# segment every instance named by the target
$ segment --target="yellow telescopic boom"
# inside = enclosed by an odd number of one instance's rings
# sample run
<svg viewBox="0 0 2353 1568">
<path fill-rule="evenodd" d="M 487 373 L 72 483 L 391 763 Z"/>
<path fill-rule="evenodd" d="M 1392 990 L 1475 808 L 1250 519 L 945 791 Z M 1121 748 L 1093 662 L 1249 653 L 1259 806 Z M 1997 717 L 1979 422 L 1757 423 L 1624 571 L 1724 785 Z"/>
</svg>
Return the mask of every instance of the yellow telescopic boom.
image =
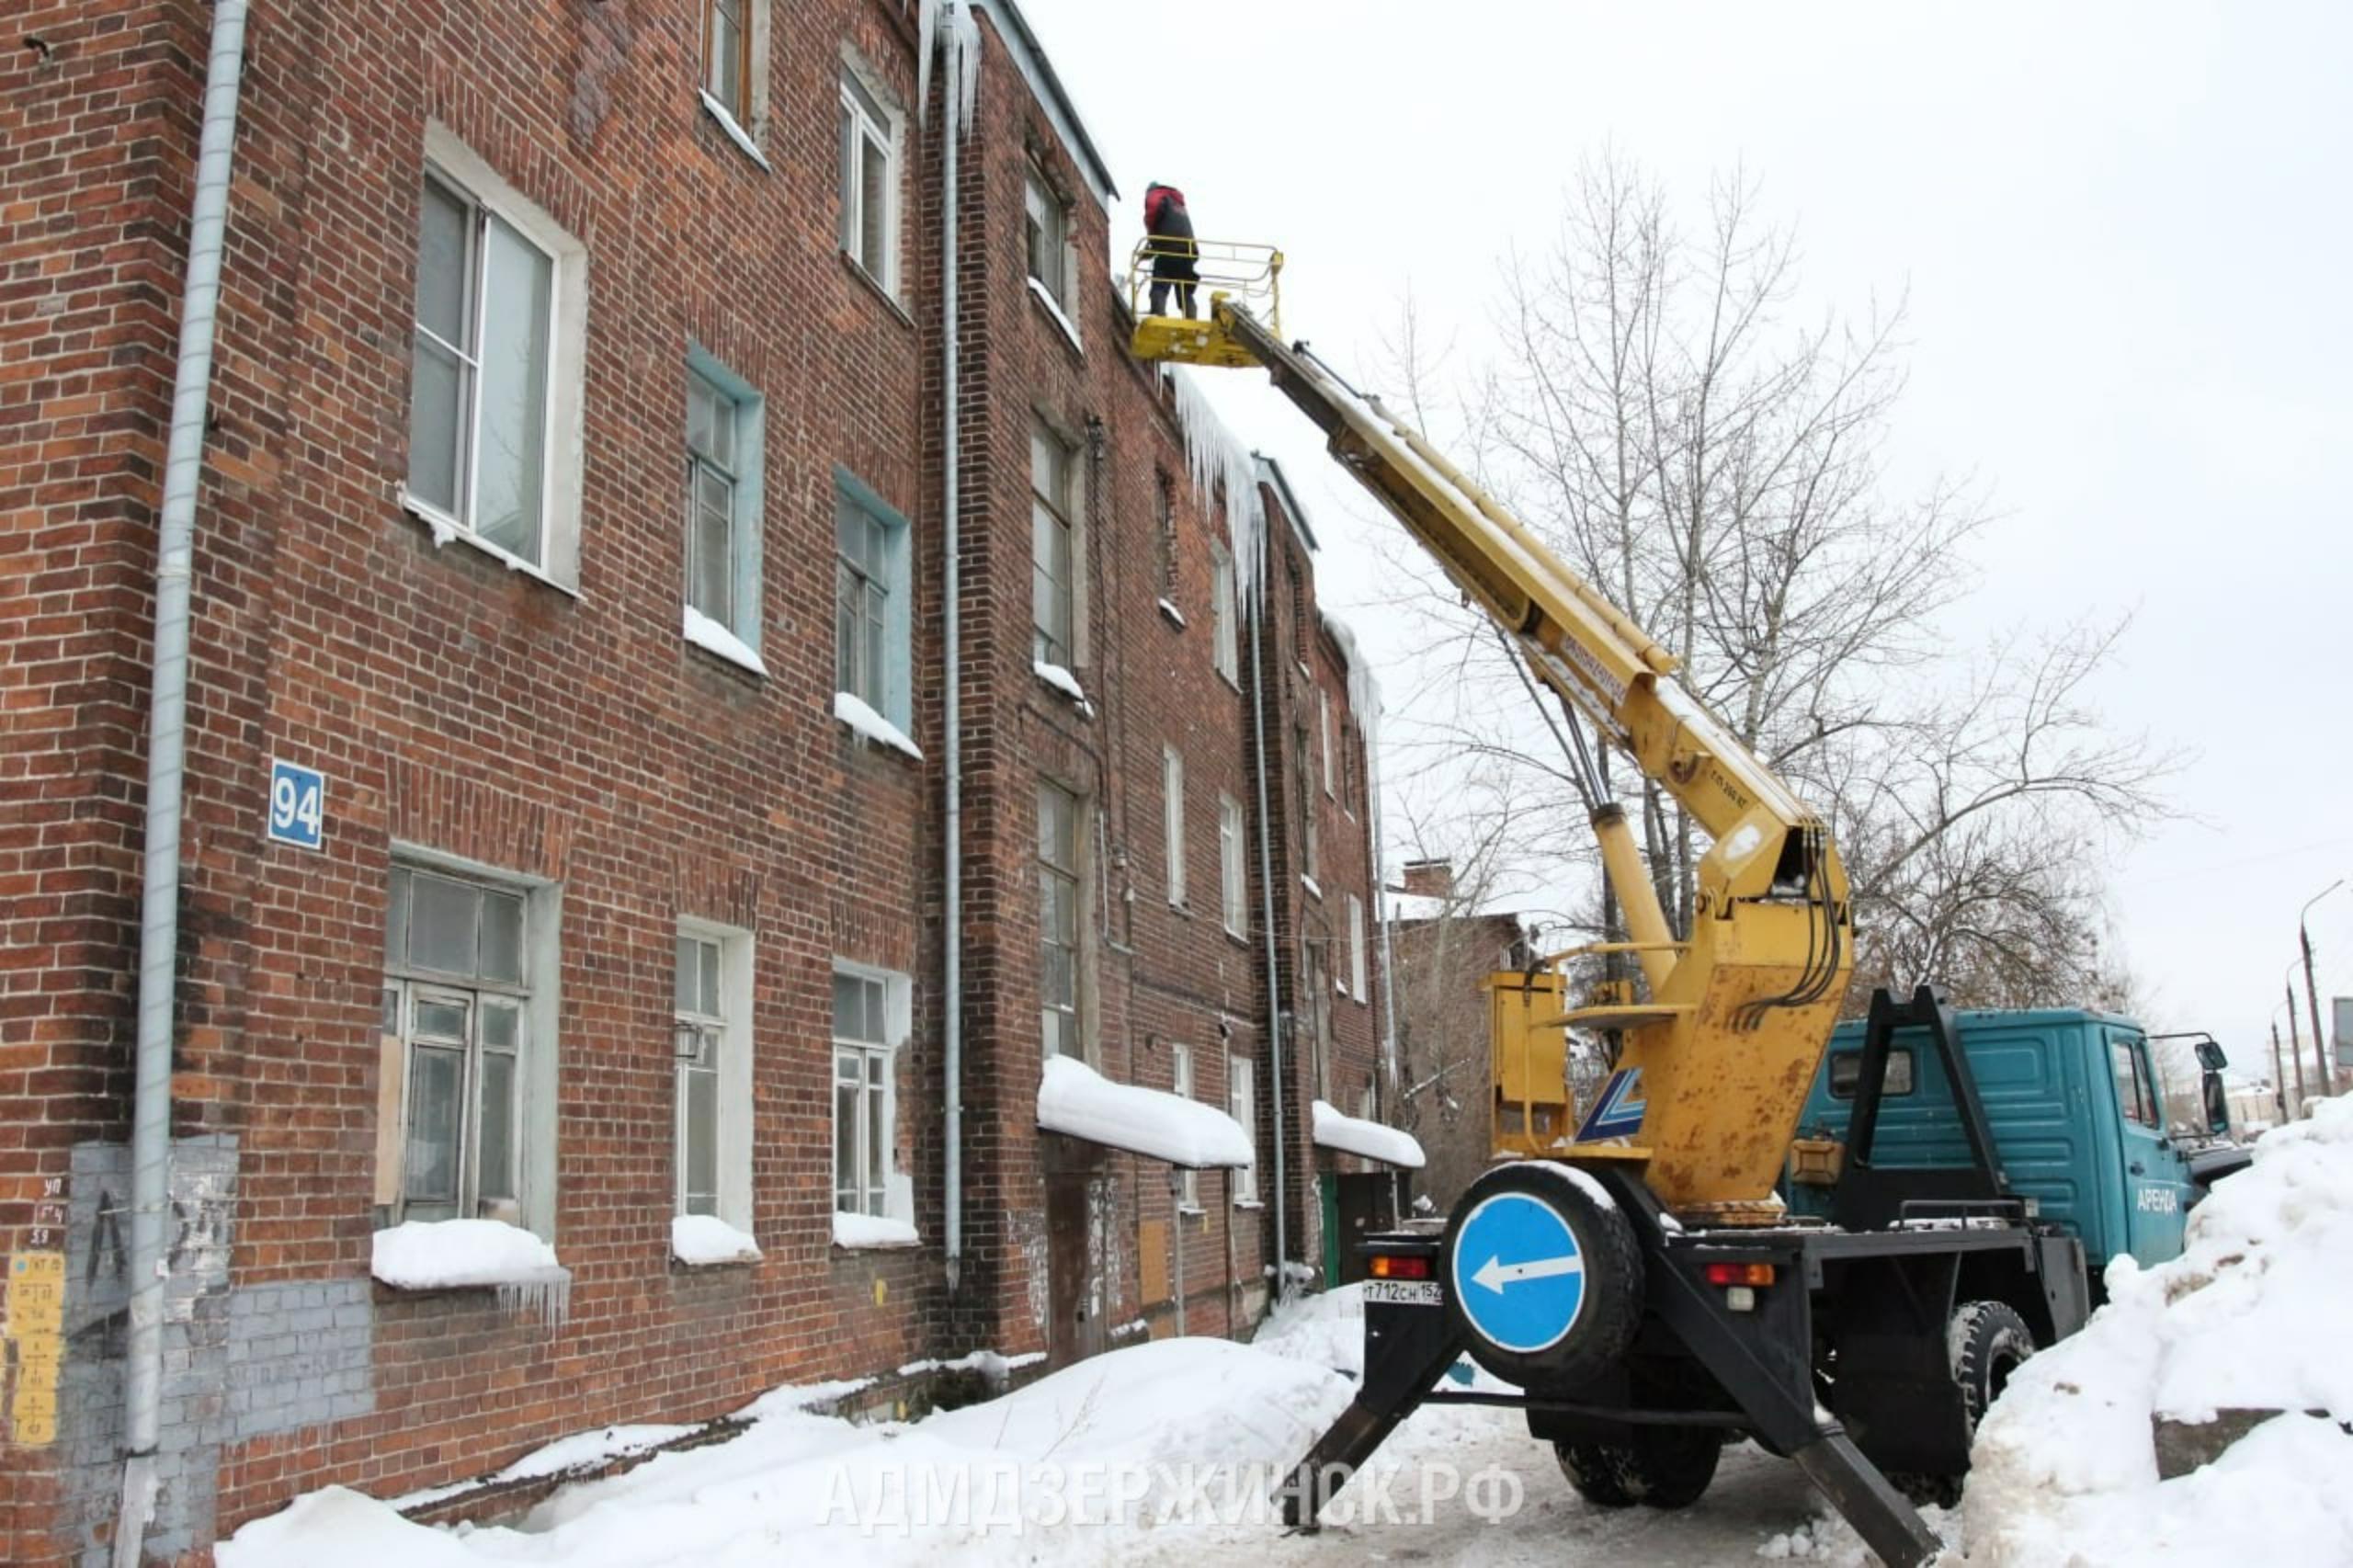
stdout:
<svg viewBox="0 0 2353 1568">
<path fill-rule="evenodd" d="M 1574 1008 L 1556 1023 L 1623 1030 L 1626 1046 L 1614 1073 L 1556 1157 L 1644 1161 L 1644 1180 L 1669 1209 L 1714 1223 L 1768 1222 L 1781 1212 L 1773 1188 L 1851 971 L 1852 936 L 1846 877 L 1823 822 L 1672 678 L 1677 661 L 1415 431 L 1350 389 L 1229 294 L 1213 294 L 1210 322 L 1194 326 L 1206 352 L 1152 352 L 1168 337 L 1149 316 L 1139 323 L 1137 347 L 1151 356 L 1227 365 L 1255 360 L 1325 434 L 1332 455 L 1389 509 L 1519 649 L 1530 667 L 1677 801 L 1713 840 L 1697 869 L 1692 931 L 1673 936 L 1622 809 L 1607 802 L 1592 815 L 1609 882 L 1624 912 L 1648 999 Z"/>
</svg>

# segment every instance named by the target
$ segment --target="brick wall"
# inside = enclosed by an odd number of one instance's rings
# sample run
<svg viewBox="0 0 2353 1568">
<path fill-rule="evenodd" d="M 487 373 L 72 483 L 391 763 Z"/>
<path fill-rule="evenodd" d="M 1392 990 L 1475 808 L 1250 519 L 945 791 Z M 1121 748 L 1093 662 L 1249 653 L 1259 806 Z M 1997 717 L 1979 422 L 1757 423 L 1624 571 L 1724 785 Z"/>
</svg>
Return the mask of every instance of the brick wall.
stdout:
<svg viewBox="0 0 2353 1568">
<path fill-rule="evenodd" d="M 386 1496 L 483 1472 L 585 1425 L 712 1417 L 776 1383 L 882 1372 L 924 1355 L 1053 1349 L 1047 1185 L 1072 1167 L 1087 1190 L 1095 1331 L 1174 1324 L 1164 1248 L 1181 1244 L 1192 1332 L 1244 1329 L 1271 1252 L 1270 1223 L 1205 1175 L 1199 1217 L 1175 1216 L 1163 1167 L 1038 1137 L 1036 781 L 1079 789 L 1094 812 L 1090 1046 L 1108 1076 L 1165 1087 L 1186 1044 L 1200 1099 L 1224 1103 L 1224 1053 L 1268 1053 L 1256 855 L 1247 940 L 1218 920 L 1216 796 L 1253 800 L 1246 697 L 1211 668 L 1208 556 L 1224 511 L 1188 483 L 1181 436 L 1157 377 L 1126 358 L 1101 205 L 995 34 L 985 50 L 980 124 L 962 149 L 964 903 L 943 907 L 938 126 L 904 134 L 899 299 L 887 299 L 836 247 L 834 106 L 846 47 L 903 108 L 916 97 L 914 23 L 888 0 L 807 4 L 770 35 L 763 166 L 699 107 L 693 6 L 348 8 L 287 0 L 256 6 L 250 34 L 199 540 L 175 1102 L 183 1173 L 209 1183 L 172 1223 L 218 1240 L 219 1267 L 177 1283 L 167 1490 L 150 1548 L 191 1551 L 302 1490 L 340 1482 Z M 13 1446 L 0 1470 L 0 1557 L 28 1563 L 86 1560 L 110 1531 L 121 1347 L 121 1197 L 153 517 L 208 8 L 189 2 L 37 5 L 0 71 L 0 1243 L 36 1251 L 68 1204 L 70 1378 L 95 1391 L 51 1446 Z M 486 1291 L 399 1292 L 372 1281 L 386 912 L 396 848 L 551 889 L 555 1041 L 549 1230 L 571 1281 L 561 1318 L 506 1311 Z M 446 128 L 586 252 L 577 579 L 561 586 L 432 531 L 402 506 L 426 122 Z M 692 1270 L 673 1262 L 672 938 L 682 917 L 752 932 L 754 1265 Z M 682 640 L 678 484 L 688 345 L 705 347 L 767 397 L 761 676 Z M 913 1035 L 898 1057 L 898 1163 L 913 1178 L 920 1248 L 847 1252 L 831 1245 L 831 965 L 840 959 L 913 976 Z M 831 716 L 836 469 L 910 520 L 916 759 L 860 742 Z M 1084 712 L 1030 670 L 1029 420 L 1040 409 L 1086 453 Z M 964 937 L 967 1259 L 952 1299 L 942 1265 L 941 929 Z M 1073 201 L 1080 346 L 1025 290 L 1021 188 L 1034 157 Z M 267 841 L 262 809 L 273 757 L 327 774 L 325 843 L 313 852 Z M 1189 907 L 1166 901 L 1160 748 L 1186 756 Z M 1268 658 L 1273 714 L 1347 682 L 1329 640 Z M 1321 796 L 1325 897 L 1370 883 L 1363 824 Z M 1165 474 L 1176 499 L 1178 621 L 1159 612 L 1153 497 Z M 1371 1065 L 1373 1009 L 1336 998 L 1335 1067 L 1352 1093 Z M 1311 915 L 1289 870 L 1275 888 L 1287 987 Z M 1304 1097 L 1290 1088 L 1294 1256 L 1306 1247 Z"/>
</svg>

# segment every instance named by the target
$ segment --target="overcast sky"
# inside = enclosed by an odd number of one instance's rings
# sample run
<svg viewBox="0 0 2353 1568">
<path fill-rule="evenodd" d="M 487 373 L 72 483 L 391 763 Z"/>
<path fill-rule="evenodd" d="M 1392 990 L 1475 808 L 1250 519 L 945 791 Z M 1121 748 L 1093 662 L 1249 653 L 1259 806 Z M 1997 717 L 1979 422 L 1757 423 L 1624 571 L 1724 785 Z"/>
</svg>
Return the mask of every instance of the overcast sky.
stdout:
<svg viewBox="0 0 2353 1568">
<path fill-rule="evenodd" d="M 1579 159 L 1612 146 L 1695 204 L 1734 165 L 1761 182 L 1766 213 L 1800 229 L 1807 295 L 1854 310 L 1909 291 L 1911 382 L 1895 416 L 1892 486 L 1905 494 L 1938 473 L 1976 473 L 2002 516 L 1974 550 L 1982 579 L 1949 629 L 1959 652 L 1995 628 L 2134 612 L 2121 660 L 2098 694 L 2110 723 L 2197 753 L 2170 788 L 2184 819 L 2117 855 L 2111 897 L 2127 958 L 2155 1003 L 2153 1028 L 2212 1028 L 2242 1065 L 2265 1069 L 2302 902 L 2353 869 L 2344 618 L 2353 586 L 2353 400 L 2344 376 L 2352 337 L 2353 4 L 1727 5 L 1216 0 L 1148 8 L 1091 0 L 1020 0 L 1121 187 L 1114 246 L 1132 242 L 1147 180 L 1181 184 L 1202 235 L 1269 240 L 1286 250 L 1285 326 L 1344 368 L 1366 367 L 1406 290 L 1472 364 L 1506 248 L 1543 243 Z M 1324 459 L 1307 422 L 1253 375 L 1203 371 L 1238 436 L 1282 459 L 1322 537 L 1321 595 L 1346 613 L 1381 593 L 1370 536 L 1394 528 Z M 2353 994 L 2353 893 L 2340 888 L 2312 911 L 2323 994 Z M 1395 655 L 1382 619 L 1356 616 L 1375 665 Z"/>
</svg>

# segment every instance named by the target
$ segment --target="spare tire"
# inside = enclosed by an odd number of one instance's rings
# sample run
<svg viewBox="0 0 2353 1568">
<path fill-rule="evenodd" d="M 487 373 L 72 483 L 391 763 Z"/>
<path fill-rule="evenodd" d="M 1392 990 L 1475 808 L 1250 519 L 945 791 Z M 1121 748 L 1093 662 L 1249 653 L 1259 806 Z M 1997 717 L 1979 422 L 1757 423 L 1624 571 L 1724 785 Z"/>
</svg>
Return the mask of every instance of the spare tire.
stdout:
<svg viewBox="0 0 2353 1568">
<path fill-rule="evenodd" d="M 1449 1220 L 1440 1254 L 1447 1312 L 1475 1362 L 1498 1378 L 1532 1391 L 1565 1390 L 1585 1382 L 1622 1356 L 1642 1317 L 1643 1265 L 1632 1224 L 1602 1187 L 1582 1172 L 1552 1162 L 1527 1161 L 1495 1166 L 1472 1186 Z"/>
</svg>

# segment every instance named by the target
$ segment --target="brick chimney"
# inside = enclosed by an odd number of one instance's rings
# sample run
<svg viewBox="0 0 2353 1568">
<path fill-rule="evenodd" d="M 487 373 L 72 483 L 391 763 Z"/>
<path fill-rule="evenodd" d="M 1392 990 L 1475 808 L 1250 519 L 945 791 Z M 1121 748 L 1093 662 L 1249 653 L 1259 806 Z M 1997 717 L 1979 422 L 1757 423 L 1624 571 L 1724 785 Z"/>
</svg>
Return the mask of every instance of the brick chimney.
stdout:
<svg viewBox="0 0 2353 1568">
<path fill-rule="evenodd" d="M 1450 899 L 1454 892 L 1454 877 L 1450 860 L 1443 859 L 1408 861 L 1403 870 L 1402 891 L 1407 894 L 1444 900 Z"/>
</svg>

